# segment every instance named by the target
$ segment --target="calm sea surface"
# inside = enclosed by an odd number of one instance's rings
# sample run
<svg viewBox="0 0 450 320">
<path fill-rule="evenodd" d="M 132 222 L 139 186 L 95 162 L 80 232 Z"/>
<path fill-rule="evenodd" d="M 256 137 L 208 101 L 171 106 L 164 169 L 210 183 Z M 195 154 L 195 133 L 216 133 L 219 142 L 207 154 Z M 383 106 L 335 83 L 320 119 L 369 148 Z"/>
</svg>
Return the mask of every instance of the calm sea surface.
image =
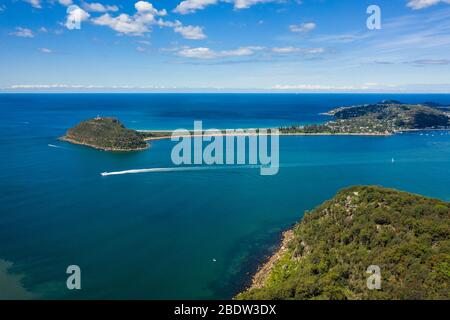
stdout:
<svg viewBox="0 0 450 320">
<path fill-rule="evenodd" d="M 450 201 L 450 136 L 448 132 L 411 133 L 387 137 L 280 137 L 280 172 L 274 176 L 261 176 L 258 169 L 231 168 L 204 171 L 160 172 L 102 177 L 100 172 L 172 166 L 170 153 L 174 143 L 169 140 L 154 141 L 150 150 L 134 153 L 108 153 L 66 143 L 56 140 L 65 130 L 81 121 L 98 115 L 118 117 L 126 126 L 137 129 L 163 129 L 192 128 L 194 120 L 203 120 L 204 128 L 245 128 L 321 122 L 328 119 L 318 114 L 338 106 L 392 99 L 408 102 L 432 101 L 450 104 L 450 95 L 381 95 L 313 94 L 298 95 L 142 94 L 70 94 L 3 95 L 0 100 L 0 286 L 15 282 L 35 298 L 144 298 L 155 299 L 170 298 L 209 299 L 230 298 L 245 285 L 256 266 L 277 243 L 280 232 L 300 220 L 305 210 L 310 210 L 336 193 L 340 188 L 357 184 L 379 184 Z M 73 264 L 80 265 L 82 272 L 82 291 L 66 290 L 66 267 Z M 13 264 L 6 274 L 5 270 L 5 260 Z"/>
</svg>

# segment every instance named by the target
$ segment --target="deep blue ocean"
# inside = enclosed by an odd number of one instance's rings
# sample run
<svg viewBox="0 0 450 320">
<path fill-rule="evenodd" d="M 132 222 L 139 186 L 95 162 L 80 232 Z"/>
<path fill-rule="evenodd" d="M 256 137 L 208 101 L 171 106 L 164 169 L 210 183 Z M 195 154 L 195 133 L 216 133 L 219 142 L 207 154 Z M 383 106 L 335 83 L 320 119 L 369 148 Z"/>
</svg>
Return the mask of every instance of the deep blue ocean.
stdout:
<svg viewBox="0 0 450 320">
<path fill-rule="evenodd" d="M 138 129 L 163 129 L 192 128 L 194 120 L 202 120 L 204 128 L 234 128 L 269 127 L 327 121 L 327 117 L 318 114 L 339 106 L 393 99 L 413 103 L 432 101 L 450 105 L 450 95 L 334 94 L 34 94 L 0 94 L 0 293 L 11 292 L 34 298 L 65 298 L 222 299 L 230 298 L 246 285 L 256 267 L 277 244 L 281 232 L 301 219 L 305 210 L 310 210 L 335 194 L 339 189 L 356 184 L 377 184 L 450 201 L 450 134 L 444 131 L 401 134 L 388 137 L 352 137 L 348 136 L 280 137 L 280 172 L 273 176 L 261 176 L 258 169 L 227 168 L 214 170 L 179 172 L 159 172 L 101 177 L 100 172 L 173 166 L 170 156 L 174 143 L 169 140 L 154 141 L 147 151 L 128 153 L 109 153 L 58 141 L 65 131 L 79 122 L 98 115 L 118 117 L 127 127 Z M 66 287 L 66 267 L 74 264 L 81 267 L 82 290 L 69 291 Z"/>
</svg>

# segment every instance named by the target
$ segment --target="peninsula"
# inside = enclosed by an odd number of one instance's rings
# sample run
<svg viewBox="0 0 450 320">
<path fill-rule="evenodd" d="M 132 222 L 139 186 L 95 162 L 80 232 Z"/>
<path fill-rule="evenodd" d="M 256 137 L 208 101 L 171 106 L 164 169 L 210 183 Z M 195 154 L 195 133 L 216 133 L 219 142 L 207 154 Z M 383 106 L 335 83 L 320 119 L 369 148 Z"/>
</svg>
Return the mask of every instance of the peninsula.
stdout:
<svg viewBox="0 0 450 320">
<path fill-rule="evenodd" d="M 399 132 L 415 130 L 438 129 L 450 129 L 450 113 L 446 112 L 442 109 L 429 103 L 425 104 L 404 104 L 398 101 L 389 100 L 377 103 L 337 108 L 323 114 L 334 117 L 334 120 L 322 124 L 318 124 L 303 126 L 293 126 L 280 128 L 281 133 L 286 134 L 351 134 L 374 135 L 390 135 Z"/>
<path fill-rule="evenodd" d="M 259 271 L 254 277 L 251 287 L 238 295 L 236 299 L 286 300 L 291 299 L 450 299 L 450 203 L 421 196 L 375 186 L 355 186 L 341 191 L 332 199 L 324 203 L 312 211 L 305 213 L 303 220 L 291 230 L 285 232 L 283 242 L 279 249 Z M 369 266 L 378 266 L 381 274 L 381 287 L 377 290 L 369 290 L 367 280 L 372 273 L 367 273 Z"/>
<path fill-rule="evenodd" d="M 80 123 L 67 131 L 66 135 L 60 138 L 60 140 L 87 146 L 106 151 L 134 151 L 143 150 L 149 147 L 148 143 L 144 140 L 144 136 L 137 131 L 125 128 L 123 124 L 118 119 L 107 117 L 98 117 Z"/>
<path fill-rule="evenodd" d="M 450 129 L 450 113 L 447 108 L 432 103 L 416 104 L 404 104 L 400 102 L 391 100 L 377 103 L 336 108 L 324 114 L 335 118 L 325 123 L 300 126 L 295 125 L 278 128 L 279 134 L 284 136 L 295 135 L 346 135 L 379 136 L 391 135 L 399 132 L 421 130 Z M 61 140 L 88 146 L 107 151 L 133 151 L 146 149 L 150 145 L 145 141 L 168 139 L 172 137 L 173 130 L 133 130 L 125 128 L 121 122 L 114 118 L 98 118 L 85 121 L 68 130 L 66 135 Z M 262 129 L 244 130 L 226 130 L 222 129 L 215 133 L 200 131 L 189 131 L 184 135 L 174 135 L 179 138 L 201 136 L 248 136 L 260 133 Z M 270 128 L 265 130 L 266 134 L 272 132 Z"/>
<path fill-rule="evenodd" d="M 450 129 L 450 113 L 448 108 L 429 102 L 422 104 L 405 104 L 398 101 L 389 100 L 377 103 L 336 108 L 324 114 L 335 118 L 322 124 L 314 124 L 302 126 L 295 125 L 278 128 L 280 135 L 286 136 L 293 135 L 350 135 L 373 136 L 382 136 L 391 135 L 400 132 L 423 130 Z M 166 139 L 171 137 L 172 131 L 168 130 L 157 131 L 155 130 L 140 131 L 144 136 L 146 140 L 151 140 Z M 258 133 L 260 129 L 256 129 L 250 132 L 242 131 L 231 133 L 221 129 L 219 135 L 223 136 L 228 135 L 249 135 Z M 201 135 L 202 132 L 191 131 L 190 136 Z"/>
</svg>

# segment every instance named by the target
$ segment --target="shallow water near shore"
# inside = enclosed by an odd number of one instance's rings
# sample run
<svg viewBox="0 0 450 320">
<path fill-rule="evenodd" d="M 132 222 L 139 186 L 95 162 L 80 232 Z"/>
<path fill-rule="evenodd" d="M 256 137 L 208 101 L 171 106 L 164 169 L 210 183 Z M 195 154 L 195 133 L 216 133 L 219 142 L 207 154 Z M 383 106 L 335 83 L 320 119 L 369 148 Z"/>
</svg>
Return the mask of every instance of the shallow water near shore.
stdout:
<svg viewBox="0 0 450 320">
<path fill-rule="evenodd" d="M 145 172 L 136 174 L 101 176 L 101 172 L 119 172 L 133 169 L 166 168 L 173 166 L 170 155 L 174 143 L 169 140 L 152 141 L 149 150 L 129 153 L 109 153 L 56 140 L 70 127 L 83 120 L 97 116 L 116 116 L 128 127 L 136 129 L 192 129 L 194 120 L 203 120 L 204 128 L 245 128 L 321 122 L 330 118 L 318 114 L 338 106 L 392 99 L 408 102 L 432 101 L 450 104 L 450 95 L 251 95 L 220 95 L 68 94 L 40 95 L 0 95 L 0 260 L 8 262 L 8 276 L 21 276 L 21 285 L 27 297 L 77 299 L 85 298 L 210 299 L 229 299 L 247 283 L 258 265 L 277 244 L 281 232 L 301 219 L 303 213 L 330 198 L 341 188 L 357 184 L 377 184 L 450 201 L 450 133 L 445 131 L 423 133 L 413 132 L 385 137 L 333 136 L 294 136 L 280 137 L 280 170 L 276 176 L 261 176 L 258 168 L 225 167 L 208 170 Z M 66 290 L 66 267 L 73 264 L 80 265 L 82 272 L 82 291 Z"/>
</svg>

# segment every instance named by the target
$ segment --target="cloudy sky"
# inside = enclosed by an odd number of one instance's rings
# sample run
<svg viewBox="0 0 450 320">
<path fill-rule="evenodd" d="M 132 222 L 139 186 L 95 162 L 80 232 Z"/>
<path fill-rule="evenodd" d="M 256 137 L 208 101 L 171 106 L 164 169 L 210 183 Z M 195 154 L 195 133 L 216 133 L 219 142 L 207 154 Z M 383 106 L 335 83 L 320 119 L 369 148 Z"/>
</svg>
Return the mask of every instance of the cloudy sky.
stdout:
<svg viewBox="0 0 450 320">
<path fill-rule="evenodd" d="M 4 92 L 39 91 L 200 91 L 339 92 L 450 92 L 450 0 L 179 0 L 130 1 L 125 0 L 0 0 L 0 90 Z M 367 9 L 372 3 L 381 7 L 381 30 L 367 29 Z"/>
</svg>

